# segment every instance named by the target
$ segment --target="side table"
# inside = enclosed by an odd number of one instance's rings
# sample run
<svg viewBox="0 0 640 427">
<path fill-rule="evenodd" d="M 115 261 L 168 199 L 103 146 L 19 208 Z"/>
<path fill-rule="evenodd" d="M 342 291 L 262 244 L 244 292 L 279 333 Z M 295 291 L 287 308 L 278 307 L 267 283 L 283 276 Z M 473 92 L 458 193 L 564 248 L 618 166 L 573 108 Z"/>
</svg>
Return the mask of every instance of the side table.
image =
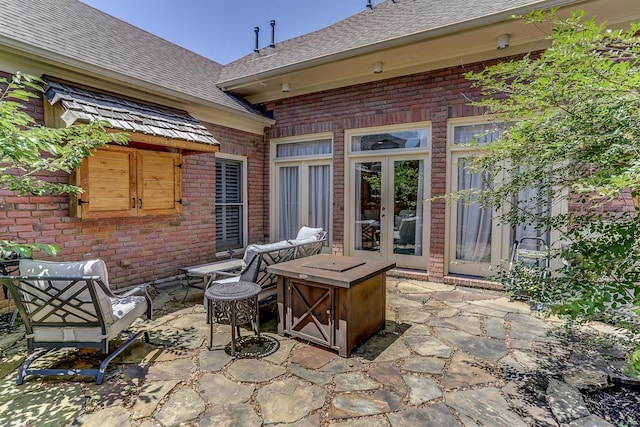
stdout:
<svg viewBox="0 0 640 427">
<path fill-rule="evenodd" d="M 251 322 L 259 341 L 261 340 L 259 329 L 258 295 L 262 289 L 257 283 L 239 281 L 232 283 L 214 283 L 206 289 L 205 296 L 207 303 L 207 314 L 210 325 L 210 349 L 213 345 L 214 323 L 231 324 L 232 336 L 230 356 L 235 358 L 236 348 L 236 331 L 239 338 L 240 333 L 239 326 Z"/>
</svg>

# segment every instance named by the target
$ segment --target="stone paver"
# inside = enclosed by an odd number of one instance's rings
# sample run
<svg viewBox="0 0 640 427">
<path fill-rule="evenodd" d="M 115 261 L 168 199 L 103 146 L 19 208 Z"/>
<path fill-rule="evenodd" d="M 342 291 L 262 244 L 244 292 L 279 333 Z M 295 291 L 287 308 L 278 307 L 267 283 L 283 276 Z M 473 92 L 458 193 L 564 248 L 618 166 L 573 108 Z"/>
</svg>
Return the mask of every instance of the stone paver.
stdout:
<svg viewBox="0 0 640 427">
<path fill-rule="evenodd" d="M 78 417 L 78 423 L 84 427 L 127 427 L 131 426 L 130 413 L 124 407 L 118 406 L 113 406 L 95 412 Z"/>
<path fill-rule="evenodd" d="M 400 399 L 397 395 L 384 391 L 379 391 L 372 395 L 370 394 L 359 393 L 339 394 L 334 397 L 332 402 L 331 413 L 332 418 L 347 418 L 373 415 L 396 411 L 402 407 Z"/>
<path fill-rule="evenodd" d="M 239 384 L 226 378 L 225 376 L 218 374 L 205 374 L 199 381 L 199 392 L 202 398 L 207 402 L 216 405 L 224 405 L 239 404 L 247 402 L 251 398 L 256 386 Z"/>
<path fill-rule="evenodd" d="M 256 401 L 260 406 L 264 424 L 291 423 L 297 421 L 307 415 L 312 411 L 322 407 L 325 401 L 326 392 L 320 387 L 313 385 L 309 385 L 295 378 L 289 378 L 281 381 L 277 381 L 267 385 L 259 391 L 257 396 Z"/>
<path fill-rule="evenodd" d="M 443 426 L 492 426 L 564 425 L 575 427 L 611 425 L 588 411 L 578 389 L 597 389 L 607 384 L 606 361 L 590 356 L 579 360 L 564 343 L 546 333 L 559 322 L 540 318 L 523 303 L 512 302 L 498 292 L 465 289 L 443 284 L 388 278 L 386 326 L 355 349 L 349 358 L 338 357 L 337 352 L 300 340 L 275 335 L 276 320 L 261 322 L 264 332 L 279 340 L 279 349 L 267 357 L 233 359 L 223 350 L 231 339 L 230 325 L 214 325 L 213 347 L 209 350 L 209 330 L 201 303 L 203 291 L 191 290 L 186 305 L 180 302 L 185 289 L 177 287 L 156 292 L 154 321 L 136 323 L 151 334 L 151 344 L 138 342 L 113 362 L 102 385 L 71 377 L 48 379 L 29 377 L 22 386 L 15 385 L 16 370 L 26 354 L 22 331 L 0 337 L 0 417 L 14 425 L 66 425 L 136 427 L 187 425 L 192 426 L 382 427 Z M 85 363 L 71 352 L 57 352 L 37 363 L 44 366 L 70 360 L 74 367 Z M 545 368 L 567 360 L 562 372 L 546 372 Z M 601 334 L 614 333 L 599 325 L 583 326 Z M 547 379 L 536 386 L 527 380 L 540 377 Z"/>
<path fill-rule="evenodd" d="M 153 414 L 161 400 L 180 382 L 177 379 L 172 381 L 155 381 L 149 382 L 143 385 L 135 402 L 132 409 L 134 419 L 147 417 Z"/>
<path fill-rule="evenodd" d="M 507 350 L 505 341 L 492 338 L 486 338 L 473 335 L 463 331 L 444 328 L 438 328 L 436 333 L 445 340 L 455 346 L 460 348 L 477 357 L 494 363 L 507 354 Z"/>
<path fill-rule="evenodd" d="M 445 394 L 445 402 L 456 410 L 463 421 L 463 425 L 476 425 L 498 427 L 526 427 L 526 425 L 519 416 L 513 412 L 499 390 L 494 388 L 483 388 L 473 390 L 452 392 Z"/>
<path fill-rule="evenodd" d="M 335 392 L 347 392 L 360 391 L 373 390 L 381 388 L 381 384 L 361 373 L 357 372 L 351 373 L 344 373 L 334 376 Z"/>
<path fill-rule="evenodd" d="M 240 359 L 232 363 L 228 368 L 227 373 L 231 378 L 241 382 L 247 382 L 260 383 L 270 381 L 286 372 L 286 368 L 282 366 L 276 365 L 263 361 L 251 359 Z"/>
<path fill-rule="evenodd" d="M 222 405 L 214 406 L 206 412 L 198 425 L 202 427 L 208 427 L 212 426 L 221 427 L 234 427 L 238 426 L 247 427 L 258 427 L 262 426 L 262 419 L 256 413 L 250 405 L 246 404 L 231 404 L 227 405 Z"/>
<path fill-rule="evenodd" d="M 417 406 L 435 399 L 441 397 L 442 393 L 436 382 L 432 379 L 418 376 L 411 374 L 413 375 L 405 375 L 404 378 L 405 382 L 409 388 L 409 403 L 412 405 Z"/>
<path fill-rule="evenodd" d="M 168 400 L 159 411 L 155 412 L 155 418 L 166 426 L 172 426 L 195 419 L 205 410 L 205 403 L 199 395 L 193 389 L 181 389 L 171 395 Z"/>
<path fill-rule="evenodd" d="M 388 418 L 392 427 L 423 427 L 427 426 L 450 427 L 459 427 L 461 425 L 451 413 L 445 404 L 439 403 L 424 408 L 401 411 L 389 414 Z"/>
<path fill-rule="evenodd" d="M 466 388 L 482 384 L 492 384 L 500 381 L 487 368 L 487 366 L 480 363 L 467 354 L 461 353 L 456 353 L 453 357 L 448 368 L 444 373 L 441 382 L 442 386 L 447 390 L 461 388 Z"/>
</svg>

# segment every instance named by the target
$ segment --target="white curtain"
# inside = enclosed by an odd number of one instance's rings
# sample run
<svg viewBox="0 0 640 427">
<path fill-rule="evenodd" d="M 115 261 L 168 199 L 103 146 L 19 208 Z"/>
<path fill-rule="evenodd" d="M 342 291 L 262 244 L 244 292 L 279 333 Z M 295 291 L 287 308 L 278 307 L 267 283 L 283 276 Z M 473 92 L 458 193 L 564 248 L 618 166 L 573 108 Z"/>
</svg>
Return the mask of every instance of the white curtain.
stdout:
<svg viewBox="0 0 640 427">
<path fill-rule="evenodd" d="M 415 241 L 415 248 L 414 255 L 418 256 L 422 256 L 422 250 L 423 244 L 422 240 L 424 219 L 423 214 L 424 186 L 424 161 L 420 159 L 419 163 L 418 184 L 416 206 L 416 212 L 417 220 L 416 218 Z"/>
<path fill-rule="evenodd" d="M 492 207 L 483 208 L 479 203 L 468 203 L 464 201 L 458 201 L 457 205 L 456 232 L 456 259 L 475 262 L 490 263 L 491 257 Z M 477 143 L 483 145 L 499 138 L 504 129 L 509 127 L 509 123 L 484 123 L 472 125 L 458 126 L 454 127 L 454 144 L 465 144 L 477 137 Z M 458 190 L 477 188 L 483 190 L 487 188 L 487 183 L 482 174 L 472 174 L 465 170 L 471 159 L 458 158 Z"/>
<path fill-rule="evenodd" d="M 309 167 L 308 210 L 308 226 L 313 227 L 319 227 L 328 232 L 330 229 L 330 201 L 331 187 L 330 165 L 314 165 Z M 330 242 L 329 238 L 325 241 Z"/>
<path fill-rule="evenodd" d="M 279 186 L 278 190 L 279 202 L 279 225 L 278 229 L 279 231 L 278 240 L 294 239 L 300 227 L 299 220 L 299 167 L 279 167 Z"/>
<path fill-rule="evenodd" d="M 484 208 L 478 203 L 470 203 L 460 200 L 457 205 L 456 244 L 456 259 L 477 262 L 487 263 L 491 261 L 491 245 L 492 211 L 491 207 Z M 486 183 L 481 174 L 471 174 L 465 169 L 470 159 L 460 159 L 458 165 L 458 190 L 462 190 L 474 188 L 485 189 Z"/>
<path fill-rule="evenodd" d="M 361 207 L 362 195 L 362 169 L 365 165 L 362 163 L 356 163 L 355 168 L 355 186 L 354 190 L 355 196 L 355 221 L 354 234 L 355 232 L 354 241 L 354 249 L 358 250 L 362 250 L 362 230 L 363 226 L 361 222 L 363 219 L 363 215 Z"/>
</svg>

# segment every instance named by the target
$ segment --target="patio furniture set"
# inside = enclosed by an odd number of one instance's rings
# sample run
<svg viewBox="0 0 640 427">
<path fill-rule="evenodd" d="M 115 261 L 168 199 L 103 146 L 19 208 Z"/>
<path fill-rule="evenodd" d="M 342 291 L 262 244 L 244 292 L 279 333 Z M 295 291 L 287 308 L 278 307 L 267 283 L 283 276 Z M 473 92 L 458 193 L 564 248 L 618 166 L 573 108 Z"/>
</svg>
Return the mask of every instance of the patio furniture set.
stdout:
<svg viewBox="0 0 640 427">
<path fill-rule="evenodd" d="M 213 338 L 213 323 L 224 323 L 232 325 L 232 341 L 228 347 L 231 356 L 235 358 L 242 349 L 238 340 L 241 324 L 251 323 L 258 344 L 278 342 L 259 333 L 259 305 L 277 298 L 278 314 L 278 334 L 301 338 L 338 351 L 340 356 L 347 357 L 353 348 L 385 325 L 385 272 L 394 267 L 394 263 L 370 261 L 320 253 L 326 241 L 326 231 L 303 226 L 296 239 L 261 245 L 248 245 L 242 259 L 231 259 L 179 269 L 185 276 L 184 285 L 188 290 L 200 281 L 204 290 L 204 301 Z M 25 327 L 29 356 L 20 369 L 16 383 L 21 385 L 26 375 L 95 375 L 97 385 L 102 382 L 108 364 L 144 333 L 128 331 L 133 322 L 142 315 L 151 320 L 152 305 L 145 285 L 136 287 L 125 293 L 118 294 L 110 291 L 106 264 L 100 259 L 76 262 L 56 262 L 22 259 L 19 263 L 19 276 L 2 275 L 0 279 L 8 287 Z M 31 369 L 30 364 L 54 348 L 99 348 L 107 356 L 97 369 Z M 109 351 L 111 341 L 120 336 L 125 331 L 129 335 L 114 351 Z"/>
</svg>

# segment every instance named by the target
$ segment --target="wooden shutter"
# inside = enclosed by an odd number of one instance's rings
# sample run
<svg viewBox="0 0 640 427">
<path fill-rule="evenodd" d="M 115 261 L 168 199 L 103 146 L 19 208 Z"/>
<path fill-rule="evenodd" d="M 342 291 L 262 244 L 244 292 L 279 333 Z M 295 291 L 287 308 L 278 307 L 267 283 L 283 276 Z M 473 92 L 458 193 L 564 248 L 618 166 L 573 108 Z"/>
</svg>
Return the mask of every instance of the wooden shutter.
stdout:
<svg viewBox="0 0 640 427">
<path fill-rule="evenodd" d="M 77 203 L 76 213 L 83 218 L 127 217 L 136 215 L 136 176 L 136 153 L 134 149 L 123 147 L 109 146 L 98 150 L 91 156 L 84 160 L 77 174 L 77 184 L 84 190 L 73 202 Z"/>
<path fill-rule="evenodd" d="M 176 153 L 159 152 L 116 146 L 109 146 L 99 149 L 91 156 L 84 160 L 80 168 L 72 177 L 72 182 L 82 188 L 84 192 L 76 197 L 71 198 L 70 214 L 86 219 L 97 218 L 124 217 L 148 215 L 166 215 L 182 213 L 181 196 L 181 155 Z"/>
<path fill-rule="evenodd" d="M 137 152 L 138 158 L 137 164 L 138 186 L 138 215 L 160 215 L 182 213 L 181 194 L 181 154 L 141 150 Z"/>
</svg>

